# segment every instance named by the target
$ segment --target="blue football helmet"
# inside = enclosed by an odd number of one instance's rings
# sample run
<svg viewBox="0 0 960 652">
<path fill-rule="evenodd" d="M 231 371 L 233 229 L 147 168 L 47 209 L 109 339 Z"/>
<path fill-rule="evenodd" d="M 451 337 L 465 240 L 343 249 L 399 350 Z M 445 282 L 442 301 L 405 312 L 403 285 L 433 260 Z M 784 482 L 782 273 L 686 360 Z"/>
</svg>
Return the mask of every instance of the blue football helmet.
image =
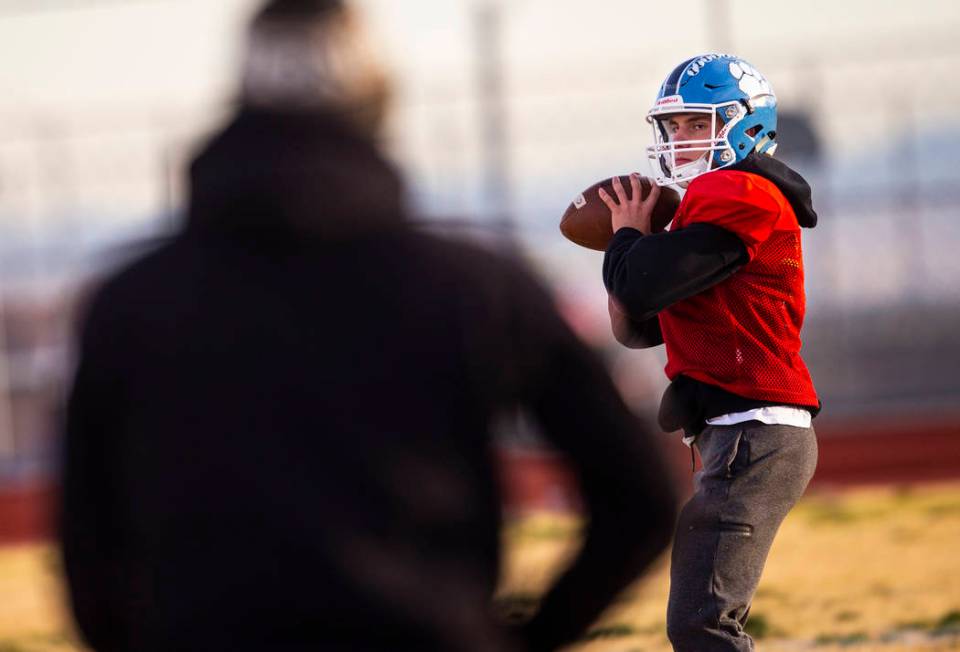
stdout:
<svg viewBox="0 0 960 652">
<path fill-rule="evenodd" d="M 746 61 L 731 55 L 711 53 L 686 60 L 674 69 L 662 84 L 653 107 L 647 114 L 647 120 L 653 127 L 655 145 L 646 148 L 657 184 L 685 186 L 689 181 L 702 174 L 726 167 L 742 160 L 752 151 L 772 155 L 776 148 L 776 97 L 768 81 Z M 670 116 L 689 113 L 710 115 L 712 138 L 694 140 L 671 140 L 669 125 Z M 677 164 L 677 156 L 680 151 L 685 159 L 698 154 L 695 161 Z"/>
</svg>

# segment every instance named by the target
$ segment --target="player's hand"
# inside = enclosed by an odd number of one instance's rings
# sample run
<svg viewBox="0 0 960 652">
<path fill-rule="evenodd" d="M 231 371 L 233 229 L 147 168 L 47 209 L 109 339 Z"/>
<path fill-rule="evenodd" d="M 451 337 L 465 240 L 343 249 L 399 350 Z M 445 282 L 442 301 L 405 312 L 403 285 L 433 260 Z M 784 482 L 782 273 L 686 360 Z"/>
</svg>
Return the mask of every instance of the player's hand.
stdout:
<svg viewBox="0 0 960 652">
<path fill-rule="evenodd" d="M 660 187 L 652 180 L 648 180 L 650 184 L 650 191 L 646 198 L 640 199 L 642 195 L 640 183 L 641 176 L 637 173 L 630 174 L 631 194 L 628 200 L 626 192 L 618 174 L 613 177 L 613 189 L 616 194 L 615 199 L 601 187 L 598 193 L 601 200 L 610 208 L 612 216 L 612 228 L 615 234 L 620 228 L 627 227 L 635 228 L 645 235 L 649 235 L 652 231 L 651 226 L 651 217 L 661 191 Z"/>
</svg>

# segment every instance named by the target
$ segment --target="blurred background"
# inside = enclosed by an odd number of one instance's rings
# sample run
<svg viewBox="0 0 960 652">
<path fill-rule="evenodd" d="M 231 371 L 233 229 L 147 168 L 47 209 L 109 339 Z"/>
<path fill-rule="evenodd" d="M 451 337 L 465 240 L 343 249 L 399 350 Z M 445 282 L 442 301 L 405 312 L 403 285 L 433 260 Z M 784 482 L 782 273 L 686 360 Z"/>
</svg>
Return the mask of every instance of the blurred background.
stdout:
<svg viewBox="0 0 960 652">
<path fill-rule="evenodd" d="M 654 410 L 664 385 L 662 351 L 625 351 L 611 341 L 600 274 L 601 255 L 563 240 L 556 223 L 573 196 L 599 178 L 635 170 L 648 173 L 644 149 L 653 140 L 644 116 L 664 76 L 682 59 L 707 51 L 734 52 L 749 60 L 770 79 L 780 99 L 780 156 L 810 179 L 821 222 L 805 234 L 808 310 L 804 352 L 825 406 L 817 425 L 824 444 L 819 481 L 840 482 L 954 477 L 960 458 L 960 107 L 960 5 L 952 0 L 901 2 L 810 0 L 801 8 L 791 1 L 691 0 L 684 2 L 512 0 L 357 0 L 396 78 L 395 98 L 384 145 L 408 179 L 410 203 L 431 227 L 503 246 L 508 242 L 537 269 L 577 332 L 606 356 L 622 390 L 639 412 Z M 177 231 L 185 198 L 184 169 L 194 148 L 230 111 L 246 19 L 258 3 L 251 0 L 1 0 L 0 11 L 0 502 L 0 538 L 46 527 L 22 496 L 49 494 L 57 456 L 56 424 L 71 371 L 71 330 L 79 302 L 97 278 L 139 251 L 142 244 Z M 532 437 L 516 431 L 507 437 L 520 450 Z M 530 487 L 528 499 L 566 504 Z"/>
<path fill-rule="evenodd" d="M 662 352 L 628 352 L 612 345 L 599 270 L 602 255 L 574 246 L 559 235 L 557 220 L 573 196 L 599 178 L 633 170 L 648 172 L 643 148 L 652 141 L 644 116 L 664 75 L 678 62 L 701 51 L 735 51 L 767 74 L 780 98 L 780 156 L 809 177 L 821 225 L 804 235 L 809 302 L 804 351 L 825 406 L 819 429 L 824 437 L 909 423 L 910 432 L 950 429 L 955 454 L 960 410 L 960 254 L 960 85 L 959 5 L 949 0 L 894 2 L 812 0 L 805 4 L 743 0 L 689 0 L 682 5 L 624 0 L 569 1 L 527 0 L 359 0 L 395 76 L 397 93 L 384 145 L 406 174 L 413 206 L 437 228 L 497 243 L 512 239 L 555 291 L 558 302 L 579 333 L 607 355 L 622 387 L 639 411 L 653 408 L 664 385 Z M 3 0 L 0 5 L 0 485 L 24 484 L 48 477 L 56 457 L 55 423 L 71 365 L 71 325 L 77 300 L 92 281 L 137 251 L 139 243 L 176 232 L 184 203 L 184 167 L 196 145 L 230 110 L 246 19 L 257 3 L 251 0 Z M 939 453 L 924 468 L 935 475 L 945 459 Z"/>
<path fill-rule="evenodd" d="M 779 96 L 780 157 L 810 179 L 821 225 L 804 233 L 808 302 L 804 353 L 825 406 L 816 423 L 821 439 L 820 485 L 940 481 L 960 475 L 960 169 L 960 3 L 950 0 L 879 1 L 875 0 L 688 0 L 680 4 L 631 0 L 358 0 L 395 76 L 395 98 L 384 145 L 408 179 L 410 203 L 430 227 L 513 249 L 531 262 L 578 333 L 606 356 L 623 392 L 640 413 L 654 410 L 665 384 L 662 351 L 625 351 L 610 336 L 600 270 L 602 255 L 564 241 L 556 225 L 572 197 L 598 179 L 635 170 L 648 174 L 644 149 L 653 139 L 644 117 L 664 76 L 680 61 L 706 51 L 737 52 L 765 73 Z M 46 537 L 57 455 L 57 422 L 72 368 L 72 329 L 79 304 L 96 280 L 153 240 L 177 232 L 185 199 L 184 170 L 194 148 L 230 111 L 246 19 L 258 3 L 251 0 L 0 0 L 0 542 Z M 528 507 L 567 509 L 575 500 L 562 491 L 563 468 L 522 427 L 506 434 L 508 498 Z"/>
</svg>

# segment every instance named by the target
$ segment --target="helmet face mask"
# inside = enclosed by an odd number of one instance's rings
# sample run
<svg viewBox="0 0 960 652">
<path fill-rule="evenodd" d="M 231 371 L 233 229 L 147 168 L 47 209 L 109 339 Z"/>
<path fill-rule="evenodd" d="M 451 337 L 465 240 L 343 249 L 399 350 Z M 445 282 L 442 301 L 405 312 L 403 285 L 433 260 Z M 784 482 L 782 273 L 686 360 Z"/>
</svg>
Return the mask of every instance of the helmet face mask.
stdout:
<svg viewBox="0 0 960 652">
<path fill-rule="evenodd" d="M 655 145 L 646 148 L 657 185 L 678 185 L 684 188 L 693 178 L 731 165 L 742 160 L 753 151 L 772 155 L 776 147 L 776 98 L 766 79 L 744 60 L 729 55 L 709 54 L 682 62 L 662 84 L 654 106 L 647 114 L 647 121 L 652 125 Z M 694 140 L 672 140 L 667 124 L 671 118 L 682 114 L 703 114 L 710 117 L 710 138 Z M 700 153 L 695 161 L 678 164 L 677 159 L 681 153 L 686 160 Z"/>
</svg>

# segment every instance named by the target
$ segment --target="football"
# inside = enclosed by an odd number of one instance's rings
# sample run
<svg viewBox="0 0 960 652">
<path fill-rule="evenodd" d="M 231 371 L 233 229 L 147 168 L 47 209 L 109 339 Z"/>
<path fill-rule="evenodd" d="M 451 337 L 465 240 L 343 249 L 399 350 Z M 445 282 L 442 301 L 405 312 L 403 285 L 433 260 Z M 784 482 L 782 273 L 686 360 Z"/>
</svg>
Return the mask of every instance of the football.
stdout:
<svg viewBox="0 0 960 652">
<path fill-rule="evenodd" d="M 603 187 L 610 196 L 616 198 L 612 177 L 594 184 L 579 194 L 567 208 L 560 221 L 560 231 L 567 239 L 581 246 L 604 252 L 613 235 L 610 209 L 601 200 L 598 193 L 599 188 Z M 660 196 L 655 207 L 651 220 L 651 228 L 654 233 L 663 231 L 672 219 L 680 203 L 680 197 L 677 191 L 669 187 L 662 187 Z M 620 179 L 628 198 L 632 198 L 632 188 L 629 176 L 621 176 Z M 641 178 L 640 183 L 642 197 L 646 197 L 650 190 L 651 181 Z"/>
</svg>

